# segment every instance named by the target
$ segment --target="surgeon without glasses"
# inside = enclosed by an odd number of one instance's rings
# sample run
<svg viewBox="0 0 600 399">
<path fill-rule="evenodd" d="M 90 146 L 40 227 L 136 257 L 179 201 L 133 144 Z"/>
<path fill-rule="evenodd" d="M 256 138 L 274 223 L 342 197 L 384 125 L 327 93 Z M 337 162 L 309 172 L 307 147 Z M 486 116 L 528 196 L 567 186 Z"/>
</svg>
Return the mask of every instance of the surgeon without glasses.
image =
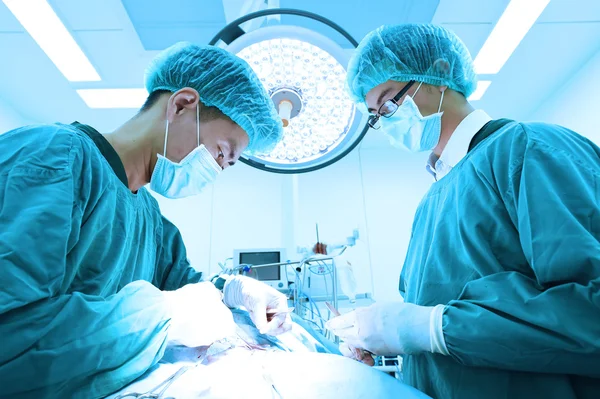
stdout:
<svg viewBox="0 0 600 399">
<path fill-rule="evenodd" d="M 92 127 L 78 123 L 28 126 L 0 135 L 0 279 L 3 288 L 0 292 L 0 396 L 14 398 L 92 398 L 105 396 L 126 386 L 159 361 L 168 343 L 177 343 L 193 347 L 206 345 L 234 333 L 235 325 L 229 307 L 245 306 L 261 332 L 277 335 L 292 328 L 289 313 L 280 313 L 267 322 L 267 314 L 287 310 L 287 298 L 269 286 L 241 275 L 226 280 L 223 294 L 211 282 L 201 282 L 202 274 L 190 266 L 179 230 L 161 215 L 157 202 L 144 187 L 148 182 L 153 190 L 168 198 L 181 198 L 197 194 L 224 170 L 235 163 L 242 153 L 269 151 L 282 137 L 282 124 L 262 84 L 245 62 L 221 48 L 180 43 L 162 52 L 149 67 L 144 81 L 150 96 L 139 113 L 111 134 L 101 134 Z"/>
</svg>

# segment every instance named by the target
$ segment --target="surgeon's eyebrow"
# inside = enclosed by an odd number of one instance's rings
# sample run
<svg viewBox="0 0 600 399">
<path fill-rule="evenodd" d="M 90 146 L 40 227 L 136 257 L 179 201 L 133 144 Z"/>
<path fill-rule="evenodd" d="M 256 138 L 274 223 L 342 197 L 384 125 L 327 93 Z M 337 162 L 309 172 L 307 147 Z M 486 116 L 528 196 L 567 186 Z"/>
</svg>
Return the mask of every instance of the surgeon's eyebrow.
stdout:
<svg viewBox="0 0 600 399">
<path fill-rule="evenodd" d="M 386 89 L 379 95 L 376 105 L 377 104 L 379 107 L 383 104 L 382 103 L 383 98 L 388 96 L 393 89 L 394 88 L 390 87 Z M 373 114 L 377 112 L 378 110 L 371 108 L 369 108 L 368 111 Z"/>
</svg>

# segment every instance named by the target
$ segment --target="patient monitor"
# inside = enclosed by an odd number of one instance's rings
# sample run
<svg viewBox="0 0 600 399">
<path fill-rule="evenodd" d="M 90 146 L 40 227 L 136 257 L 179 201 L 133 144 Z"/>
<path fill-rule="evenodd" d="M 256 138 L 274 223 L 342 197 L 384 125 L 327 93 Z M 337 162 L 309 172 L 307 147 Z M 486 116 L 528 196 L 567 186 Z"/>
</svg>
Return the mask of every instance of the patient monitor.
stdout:
<svg viewBox="0 0 600 399">
<path fill-rule="evenodd" d="M 287 262 L 285 249 L 280 248 L 276 249 L 252 249 L 234 250 L 233 263 L 234 268 L 240 270 L 241 274 L 254 278 L 280 291 L 286 291 L 288 288 L 288 282 L 286 265 L 281 263 Z"/>
</svg>

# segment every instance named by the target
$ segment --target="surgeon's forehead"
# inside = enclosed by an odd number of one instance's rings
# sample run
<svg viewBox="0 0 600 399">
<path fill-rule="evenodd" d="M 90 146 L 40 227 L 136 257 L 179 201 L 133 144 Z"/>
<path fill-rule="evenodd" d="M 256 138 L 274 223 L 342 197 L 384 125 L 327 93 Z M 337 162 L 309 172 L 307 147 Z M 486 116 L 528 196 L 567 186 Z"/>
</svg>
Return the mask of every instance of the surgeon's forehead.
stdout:
<svg viewBox="0 0 600 399">
<path fill-rule="evenodd" d="M 366 94 L 365 99 L 368 109 L 369 113 L 376 113 L 380 106 L 386 101 L 394 97 L 397 93 L 404 85 L 405 83 L 389 80 L 372 89 Z"/>
</svg>

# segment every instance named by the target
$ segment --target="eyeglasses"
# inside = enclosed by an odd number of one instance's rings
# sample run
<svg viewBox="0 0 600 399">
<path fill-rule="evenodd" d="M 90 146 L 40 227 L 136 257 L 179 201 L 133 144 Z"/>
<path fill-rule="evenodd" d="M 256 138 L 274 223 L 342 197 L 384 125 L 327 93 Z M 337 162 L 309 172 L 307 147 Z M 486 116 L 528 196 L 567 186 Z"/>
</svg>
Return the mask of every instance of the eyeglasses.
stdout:
<svg viewBox="0 0 600 399">
<path fill-rule="evenodd" d="M 388 100 L 382 104 L 376 114 L 369 117 L 368 124 L 372 129 L 376 130 L 381 127 L 380 121 L 380 117 L 390 118 L 397 110 L 399 107 L 398 101 L 405 95 L 410 88 L 415 82 L 410 80 L 392 99 Z"/>
</svg>

